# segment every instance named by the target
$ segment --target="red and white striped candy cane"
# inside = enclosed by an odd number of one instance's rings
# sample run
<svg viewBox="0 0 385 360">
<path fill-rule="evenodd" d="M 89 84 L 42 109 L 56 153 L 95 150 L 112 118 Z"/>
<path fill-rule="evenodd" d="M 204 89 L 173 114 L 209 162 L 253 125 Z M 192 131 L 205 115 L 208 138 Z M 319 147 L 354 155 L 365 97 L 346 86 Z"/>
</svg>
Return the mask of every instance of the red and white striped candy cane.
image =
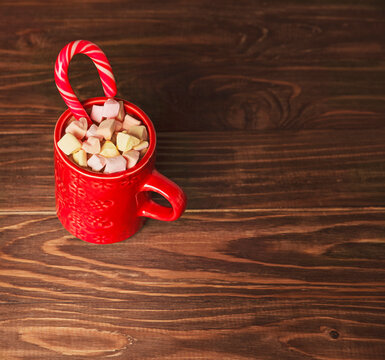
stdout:
<svg viewBox="0 0 385 360">
<path fill-rule="evenodd" d="M 116 85 L 111 66 L 107 58 L 101 49 L 92 42 L 84 40 L 78 40 L 69 43 L 62 49 L 57 58 L 55 66 L 55 79 L 56 85 L 63 99 L 76 118 L 79 119 L 84 116 L 90 124 L 93 124 L 85 110 L 76 96 L 69 82 L 68 75 L 68 67 L 70 61 L 74 55 L 80 53 L 89 56 L 94 63 L 98 71 L 106 97 L 113 97 L 116 95 L 117 91 Z"/>
</svg>

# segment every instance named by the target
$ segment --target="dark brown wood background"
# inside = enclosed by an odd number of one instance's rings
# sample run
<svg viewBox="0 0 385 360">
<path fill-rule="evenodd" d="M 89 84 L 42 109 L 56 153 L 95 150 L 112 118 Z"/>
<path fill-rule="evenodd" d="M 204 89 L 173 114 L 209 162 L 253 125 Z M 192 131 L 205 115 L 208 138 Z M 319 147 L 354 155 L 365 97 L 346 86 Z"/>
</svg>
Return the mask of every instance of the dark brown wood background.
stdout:
<svg viewBox="0 0 385 360">
<path fill-rule="evenodd" d="M 231 359 L 376 360 L 385 359 L 385 1 L 254 1 L 250 0 L 110 1 L 71 1 L 3 0 L 0 7 L 0 359 Z M 98 246 L 82 242 L 64 230 L 55 215 L 52 137 L 56 120 L 65 107 L 53 82 L 53 66 L 59 51 L 69 41 L 86 38 L 101 46 L 110 60 L 118 83 L 118 95 L 141 106 L 151 117 L 158 132 L 158 169 L 183 187 L 190 201 L 182 219 L 172 223 L 151 221 L 133 238 L 118 244 Z M 71 62 L 70 80 L 80 99 L 103 95 L 97 73 L 89 59 L 80 55 Z"/>
</svg>

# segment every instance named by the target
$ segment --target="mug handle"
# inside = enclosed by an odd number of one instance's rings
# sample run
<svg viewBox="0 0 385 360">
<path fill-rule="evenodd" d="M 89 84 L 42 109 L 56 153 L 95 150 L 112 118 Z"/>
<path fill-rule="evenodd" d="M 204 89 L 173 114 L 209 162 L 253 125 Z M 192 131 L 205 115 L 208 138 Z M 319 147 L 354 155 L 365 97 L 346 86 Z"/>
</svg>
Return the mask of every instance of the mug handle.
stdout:
<svg viewBox="0 0 385 360">
<path fill-rule="evenodd" d="M 144 203 L 139 210 L 139 216 L 143 216 L 164 221 L 173 221 L 179 218 L 185 210 L 187 201 L 186 196 L 180 187 L 169 179 L 161 174 L 155 170 L 146 178 L 139 192 L 146 191 L 150 191 L 157 192 L 168 200 L 172 207 L 163 206 L 150 199 L 146 199 Z"/>
</svg>

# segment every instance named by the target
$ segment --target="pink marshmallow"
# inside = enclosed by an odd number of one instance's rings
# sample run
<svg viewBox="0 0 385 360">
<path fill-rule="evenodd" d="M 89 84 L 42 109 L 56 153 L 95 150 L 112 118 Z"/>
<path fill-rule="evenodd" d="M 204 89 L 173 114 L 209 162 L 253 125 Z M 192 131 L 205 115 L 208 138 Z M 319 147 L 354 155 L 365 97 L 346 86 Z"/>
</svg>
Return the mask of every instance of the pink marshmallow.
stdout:
<svg viewBox="0 0 385 360">
<path fill-rule="evenodd" d="M 139 155 L 140 155 L 139 151 L 134 150 L 130 150 L 125 152 L 124 151 L 123 155 L 127 160 L 127 169 L 129 169 L 135 166 L 137 163 L 139 159 Z"/>
<path fill-rule="evenodd" d="M 102 115 L 107 118 L 115 118 L 118 116 L 119 112 L 120 106 L 118 102 L 111 98 L 104 103 Z"/>
<path fill-rule="evenodd" d="M 93 105 L 92 108 L 90 116 L 92 120 L 96 122 L 96 123 L 100 123 L 102 121 L 103 117 L 103 111 L 104 107 L 102 106 L 97 105 Z"/>
<path fill-rule="evenodd" d="M 88 128 L 88 123 L 86 118 L 85 117 L 81 117 L 78 121 L 74 116 L 70 116 L 72 117 L 68 120 L 68 125 L 73 122 L 80 122 L 80 123 L 84 128 Z"/>
<path fill-rule="evenodd" d="M 85 117 L 82 117 L 78 120 L 82 125 L 86 130 L 88 127 L 88 122 L 86 118 Z"/>
<path fill-rule="evenodd" d="M 97 155 L 95 154 L 90 157 L 87 162 L 87 165 L 92 168 L 93 171 L 99 171 L 105 166 L 106 162 L 105 158 L 103 156 Z"/>
<path fill-rule="evenodd" d="M 94 137 L 89 137 L 87 141 L 83 142 L 82 147 L 83 150 L 90 154 L 96 154 L 100 152 L 100 141 L 98 138 Z"/>
<path fill-rule="evenodd" d="M 88 130 L 86 134 L 86 138 L 95 137 L 101 140 L 104 138 L 103 135 L 97 134 L 98 125 L 92 124 Z"/>
<path fill-rule="evenodd" d="M 102 121 L 99 126 L 97 130 L 97 134 L 100 135 L 102 135 L 106 140 L 110 140 L 115 130 L 115 126 L 116 121 L 113 119 L 107 119 L 103 121 Z"/>
<path fill-rule="evenodd" d="M 126 170 L 127 163 L 126 159 L 121 155 L 120 155 L 113 157 L 104 159 L 106 160 L 106 167 L 104 171 L 107 174 L 119 172 Z"/>
<path fill-rule="evenodd" d="M 81 118 L 78 120 L 72 121 L 67 127 L 65 130 L 66 133 L 70 133 L 76 137 L 76 138 L 81 139 L 86 135 L 87 129 L 87 121 L 85 118 Z"/>
<path fill-rule="evenodd" d="M 141 123 L 142 122 L 138 120 L 127 114 L 126 114 L 124 118 L 123 125 L 123 129 L 128 130 L 132 126 L 139 126 Z"/>
</svg>

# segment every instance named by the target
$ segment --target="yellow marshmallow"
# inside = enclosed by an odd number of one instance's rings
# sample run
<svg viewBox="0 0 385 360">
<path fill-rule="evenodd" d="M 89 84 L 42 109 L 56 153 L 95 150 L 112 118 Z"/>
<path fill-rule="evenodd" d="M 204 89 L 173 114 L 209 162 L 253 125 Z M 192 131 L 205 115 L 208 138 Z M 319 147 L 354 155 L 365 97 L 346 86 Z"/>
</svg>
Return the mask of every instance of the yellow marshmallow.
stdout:
<svg viewBox="0 0 385 360">
<path fill-rule="evenodd" d="M 82 149 L 80 149 L 80 150 L 74 153 L 73 154 L 73 159 L 79 166 L 86 167 L 87 165 L 87 156 L 86 152 Z"/>
<path fill-rule="evenodd" d="M 132 147 L 137 145 L 141 142 L 140 141 L 139 139 L 131 135 L 121 132 L 120 131 L 117 135 L 117 139 L 116 141 L 117 147 L 120 151 L 124 152 L 132 149 Z"/>
<path fill-rule="evenodd" d="M 148 135 L 146 127 L 142 125 L 138 126 L 134 125 L 129 127 L 128 132 L 129 134 L 134 136 L 139 139 L 144 141 L 148 139 Z"/>
<path fill-rule="evenodd" d="M 105 157 L 114 157 L 120 155 L 120 153 L 112 142 L 107 140 L 103 145 L 101 150 L 100 155 L 104 156 Z"/>
<path fill-rule="evenodd" d="M 73 153 L 81 148 L 82 144 L 75 136 L 70 133 L 66 133 L 58 142 L 57 144 L 60 149 L 67 155 L 69 155 Z"/>
<path fill-rule="evenodd" d="M 133 147 L 134 150 L 138 150 L 138 151 L 142 150 L 146 148 L 148 148 L 149 144 L 147 141 L 141 141 L 143 142 L 139 142 L 141 143 Z"/>
</svg>

